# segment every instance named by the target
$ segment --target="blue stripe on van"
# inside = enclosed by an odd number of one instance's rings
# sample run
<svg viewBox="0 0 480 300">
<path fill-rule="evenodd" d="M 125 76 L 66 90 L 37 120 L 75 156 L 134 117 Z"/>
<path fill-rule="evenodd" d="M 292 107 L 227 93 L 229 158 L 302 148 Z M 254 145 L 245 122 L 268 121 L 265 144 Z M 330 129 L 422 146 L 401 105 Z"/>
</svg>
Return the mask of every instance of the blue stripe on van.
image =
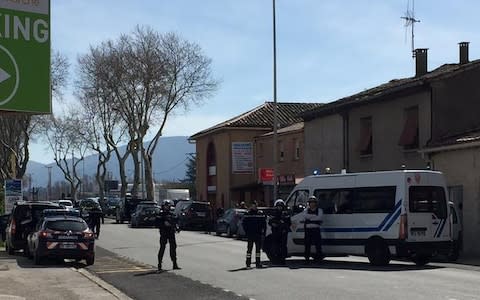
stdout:
<svg viewBox="0 0 480 300">
<path fill-rule="evenodd" d="M 441 225 L 441 222 L 440 222 L 437 227 L 435 232 L 433 236 L 436 237 L 437 237 L 438 232 Z"/>
<path fill-rule="evenodd" d="M 394 222 L 397 220 L 401 213 L 401 208 L 399 208 L 392 219 L 390 221 L 387 226 L 382 230 L 384 231 L 388 231 Z"/>
<path fill-rule="evenodd" d="M 383 227 L 393 215 L 394 217 L 393 221 L 391 220 L 389 224 L 388 228 L 392 225 L 396 218 L 398 218 L 397 214 L 402 210 L 401 209 L 402 199 L 400 199 L 396 204 L 392 212 L 387 215 L 387 216 L 379 226 L 378 230 L 380 231 Z M 397 212 L 398 210 L 399 212 Z M 386 231 L 385 229 L 384 231 Z"/>
<path fill-rule="evenodd" d="M 385 227 L 383 231 L 388 231 L 389 229 L 398 218 L 401 212 L 402 198 L 396 204 L 392 212 L 388 213 L 379 226 L 375 227 L 357 227 L 345 228 L 341 227 L 337 228 L 321 228 L 321 232 L 372 232 L 381 231 L 385 224 L 388 223 L 386 227 Z M 305 232 L 303 227 L 296 230 L 296 232 Z"/>
<path fill-rule="evenodd" d="M 439 225 L 440 229 L 438 233 L 437 237 L 441 237 L 440 236 L 444 228 L 446 221 L 446 219 L 443 219 L 440 226 Z"/>
</svg>

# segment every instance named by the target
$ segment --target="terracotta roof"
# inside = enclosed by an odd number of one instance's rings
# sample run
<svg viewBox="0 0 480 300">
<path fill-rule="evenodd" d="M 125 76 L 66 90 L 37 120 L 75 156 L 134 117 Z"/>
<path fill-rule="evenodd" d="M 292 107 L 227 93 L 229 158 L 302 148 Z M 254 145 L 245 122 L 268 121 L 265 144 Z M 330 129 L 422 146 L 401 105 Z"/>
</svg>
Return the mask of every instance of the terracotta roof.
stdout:
<svg viewBox="0 0 480 300">
<path fill-rule="evenodd" d="M 356 94 L 342 98 L 333 102 L 327 103 L 320 107 L 308 111 L 302 114 L 303 120 L 311 120 L 326 115 L 338 113 L 351 107 L 365 104 L 376 101 L 386 100 L 390 99 L 388 96 L 412 90 L 421 89 L 427 87 L 429 83 L 460 74 L 460 73 L 480 66 L 480 60 L 476 60 L 465 64 L 445 64 L 429 72 L 422 76 L 399 79 L 395 79 L 383 84 Z"/>
<path fill-rule="evenodd" d="M 277 132 L 279 134 L 285 133 L 302 130 L 304 127 L 304 122 L 300 122 L 289 126 L 278 129 Z M 273 135 L 273 131 L 267 133 L 262 135 L 263 136 L 268 136 Z"/>
<path fill-rule="evenodd" d="M 259 128 L 267 130 L 272 130 L 273 126 L 274 112 L 273 114 L 274 102 L 265 102 L 265 103 L 247 112 L 221 123 L 194 134 L 188 139 L 193 140 L 201 136 L 214 131 L 227 128 Z M 288 126 L 302 121 L 300 114 L 306 111 L 319 107 L 324 104 L 318 103 L 293 103 L 277 102 L 278 123 L 280 128 Z"/>
</svg>

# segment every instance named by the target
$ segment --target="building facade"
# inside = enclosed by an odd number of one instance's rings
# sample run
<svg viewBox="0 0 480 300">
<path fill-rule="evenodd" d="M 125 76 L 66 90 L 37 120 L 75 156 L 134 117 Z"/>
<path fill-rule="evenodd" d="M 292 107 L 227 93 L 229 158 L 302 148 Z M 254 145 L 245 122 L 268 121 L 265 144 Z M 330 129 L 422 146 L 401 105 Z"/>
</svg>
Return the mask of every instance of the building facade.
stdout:
<svg viewBox="0 0 480 300">
<path fill-rule="evenodd" d="M 480 255 L 480 251 L 476 238 L 479 232 L 480 196 L 478 171 L 475 164 L 478 148 L 459 151 L 436 151 L 436 145 L 442 145 L 445 139 L 480 128 L 480 118 L 476 115 L 480 108 L 480 86 L 476 83 L 480 77 L 480 60 L 470 62 L 468 58 L 468 43 L 460 43 L 460 58 L 457 64 L 445 64 L 427 73 L 427 49 L 416 49 L 416 75 L 410 78 L 398 79 L 351 96 L 340 99 L 303 114 L 305 125 L 305 173 L 318 169 L 331 168 L 334 173 L 344 168 L 349 172 L 392 170 L 405 168 L 410 169 L 433 169 L 443 171 L 447 180 L 451 196 L 463 217 L 464 231 L 464 253 Z"/>
<path fill-rule="evenodd" d="M 197 192 L 196 199 L 210 202 L 213 208 L 221 207 L 226 208 L 235 206 L 242 202 L 250 203 L 254 199 L 262 205 L 267 205 L 270 199 L 265 199 L 265 194 L 263 186 L 258 180 L 257 154 L 258 149 L 255 143 L 255 138 L 273 131 L 273 102 L 267 102 L 250 111 L 197 133 L 190 137 L 190 141 L 196 142 L 196 153 L 197 173 L 196 188 Z M 279 129 L 302 121 L 299 114 L 317 107 L 321 104 L 311 103 L 277 103 Z M 263 149 L 266 158 L 269 152 L 273 154 L 273 149 L 266 144 Z"/>
</svg>

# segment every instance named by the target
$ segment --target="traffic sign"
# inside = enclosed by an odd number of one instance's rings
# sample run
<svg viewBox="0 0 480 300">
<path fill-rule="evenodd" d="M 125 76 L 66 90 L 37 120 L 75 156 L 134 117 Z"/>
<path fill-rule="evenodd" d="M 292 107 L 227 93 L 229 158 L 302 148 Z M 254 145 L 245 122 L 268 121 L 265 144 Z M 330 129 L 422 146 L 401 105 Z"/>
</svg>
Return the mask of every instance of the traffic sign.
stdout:
<svg viewBox="0 0 480 300">
<path fill-rule="evenodd" d="M 50 0 L 0 0 L 0 110 L 39 113 L 51 113 L 50 54 Z"/>
</svg>

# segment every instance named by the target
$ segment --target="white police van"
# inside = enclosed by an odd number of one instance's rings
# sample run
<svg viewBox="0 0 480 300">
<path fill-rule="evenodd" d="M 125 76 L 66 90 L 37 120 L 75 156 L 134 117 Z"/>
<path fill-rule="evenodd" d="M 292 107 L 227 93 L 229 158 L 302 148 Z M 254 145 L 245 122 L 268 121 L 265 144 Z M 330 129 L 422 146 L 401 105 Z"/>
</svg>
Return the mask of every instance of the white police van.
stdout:
<svg viewBox="0 0 480 300">
<path fill-rule="evenodd" d="M 409 258 L 418 265 L 424 265 L 437 253 L 448 253 L 452 239 L 452 227 L 445 181 L 442 173 L 433 171 L 417 170 L 403 170 L 397 171 L 333 174 L 309 176 L 297 185 L 287 199 L 286 204 L 292 212 L 292 225 L 288 237 L 288 256 L 304 256 L 304 226 L 302 212 L 307 204 L 308 197 L 312 195 L 316 196 L 324 213 L 324 218 L 321 230 L 322 234 L 322 249 L 325 255 L 366 255 L 372 265 L 387 265 L 392 257 L 400 257 Z"/>
</svg>

